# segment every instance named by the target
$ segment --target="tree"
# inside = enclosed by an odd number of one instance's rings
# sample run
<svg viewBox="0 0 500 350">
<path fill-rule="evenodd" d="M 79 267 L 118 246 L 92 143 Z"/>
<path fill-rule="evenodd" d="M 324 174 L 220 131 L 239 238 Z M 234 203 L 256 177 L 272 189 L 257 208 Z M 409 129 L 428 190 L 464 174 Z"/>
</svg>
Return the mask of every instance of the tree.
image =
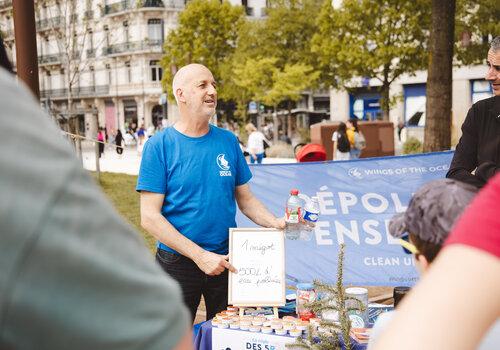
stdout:
<svg viewBox="0 0 500 350">
<path fill-rule="evenodd" d="M 312 51 L 318 56 L 322 82 L 329 86 L 337 87 L 345 87 L 351 85 L 353 77 L 368 77 L 378 79 L 381 84 L 383 119 L 388 121 L 390 105 L 389 90 L 392 83 L 403 74 L 411 74 L 425 67 L 425 46 L 427 33 L 429 12 L 426 0 L 403 1 L 395 0 L 345 0 L 339 9 L 334 9 L 330 0 L 324 3 L 318 18 L 318 31 L 312 38 Z"/>
<path fill-rule="evenodd" d="M 78 21 L 77 8 L 78 6 L 76 0 L 65 0 L 57 2 L 57 7 L 47 6 L 48 18 L 38 22 L 49 29 L 47 33 L 55 38 L 53 42 L 57 45 L 58 57 L 62 70 L 65 76 L 66 102 L 66 110 L 58 113 L 63 118 L 59 122 L 64 129 L 73 134 L 79 134 L 78 121 L 75 111 L 74 100 L 76 94 L 75 87 L 79 82 L 81 73 L 91 64 L 87 54 L 84 50 L 91 34 L 89 30 L 89 19 L 87 15 L 83 15 L 81 24 Z M 75 146 L 79 155 L 81 152 L 81 138 L 75 138 Z M 38 12 L 41 7 L 37 7 Z"/>
<path fill-rule="evenodd" d="M 271 106 L 275 106 L 275 102 L 269 103 L 263 101 L 256 92 L 260 88 L 256 86 L 249 90 L 241 86 L 241 80 L 247 79 L 254 80 L 251 76 L 260 76 L 260 73 L 255 72 L 254 65 L 261 61 L 263 57 L 272 59 L 274 67 L 279 70 L 284 71 L 287 65 L 304 64 L 310 67 L 315 67 L 315 56 L 311 54 L 311 46 L 310 39 L 316 31 L 316 23 L 314 14 L 318 12 L 321 6 L 322 0 L 271 0 L 267 9 L 267 16 L 264 20 L 256 21 L 247 21 L 241 28 L 238 38 L 237 47 L 223 73 L 225 84 L 223 88 L 225 92 L 224 95 L 236 101 L 238 106 L 237 115 L 241 121 L 246 121 L 247 104 L 253 99 Z M 266 91 L 270 91 L 271 87 L 267 78 L 271 78 L 274 74 L 267 65 L 258 71 L 267 73 L 266 77 L 262 77 L 260 86 L 267 86 Z M 313 85 L 306 85 L 300 84 L 304 89 L 313 87 L 317 78 L 311 79 L 307 76 L 303 76 L 297 79 L 301 83 L 306 80 Z M 303 70 L 304 74 L 312 74 L 314 70 L 310 68 L 307 72 Z M 240 81 L 240 85 L 236 84 L 233 80 L 236 76 Z M 297 101 L 302 97 L 299 93 L 295 99 L 289 101 Z M 242 74 L 241 67 L 245 67 L 247 73 Z M 267 93 L 262 96 L 270 97 Z M 265 61 L 266 65 L 270 61 Z"/>
<path fill-rule="evenodd" d="M 287 100 L 292 101 L 296 101 L 301 98 L 301 93 L 306 87 L 311 86 L 318 77 L 319 73 L 314 72 L 311 66 L 304 64 L 288 64 L 282 69 L 277 67 L 278 58 L 274 57 L 264 57 L 266 58 L 248 59 L 246 62 L 235 65 L 233 80 L 238 89 L 251 98 L 264 103 L 274 108 L 274 133 L 274 141 L 277 141 L 278 133 L 278 126 L 277 105 L 281 102 Z M 287 133 L 290 134 L 291 122 L 290 108 L 289 107 L 288 124 L 288 128 Z"/>
<path fill-rule="evenodd" d="M 208 0 L 195 0 L 187 3 L 186 9 L 179 15 L 179 26 L 167 36 L 165 44 L 165 54 L 161 61 L 164 73 L 162 83 L 164 90 L 169 92 L 169 97 L 173 99 L 171 84 L 173 78 L 178 68 L 191 63 L 199 63 L 209 67 L 221 88 L 219 94 L 221 98 L 225 99 L 224 86 L 225 82 L 222 76 L 223 67 L 228 63 L 228 59 L 235 50 L 239 29 L 245 21 L 244 12 L 242 6 L 232 6 L 228 1 Z"/>
<path fill-rule="evenodd" d="M 489 38 L 497 36 L 500 32 L 500 7 L 497 0 L 457 0 L 456 5 L 455 36 L 455 57 L 458 62 L 462 64 L 475 64 L 484 63 L 489 46 Z"/>
<path fill-rule="evenodd" d="M 432 14 L 431 33 L 429 45 L 429 64 L 426 89 L 426 119 L 424 139 L 424 152 L 438 151 L 450 148 L 451 136 L 451 117 L 452 95 L 452 67 L 454 40 L 455 6 L 455 0 L 444 1 L 436 0 L 432 0 Z"/>
<path fill-rule="evenodd" d="M 315 67 L 315 56 L 311 54 L 311 38 L 317 30 L 316 19 L 315 14 L 321 9 L 322 0 L 270 0 L 265 20 L 254 25 L 255 36 L 251 42 L 240 41 L 240 49 L 252 57 L 273 57 L 277 58 L 277 66 L 283 69 L 286 64 L 304 63 Z"/>
</svg>

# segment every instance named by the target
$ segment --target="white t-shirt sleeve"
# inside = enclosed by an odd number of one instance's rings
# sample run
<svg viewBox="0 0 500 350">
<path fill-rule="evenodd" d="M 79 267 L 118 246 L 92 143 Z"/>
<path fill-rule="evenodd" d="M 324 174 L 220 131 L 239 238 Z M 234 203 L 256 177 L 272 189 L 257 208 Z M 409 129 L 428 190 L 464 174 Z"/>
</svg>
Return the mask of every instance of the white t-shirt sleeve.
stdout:
<svg viewBox="0 0 500 350">
<path fill-rule="evenodd" d="M 248 140 L 248 144 L 247 148 L 249 152 L 252 152 L 256 154 L 259 154 L 264 152 L 263 142 L 264 138 L 264 135 L 260 132 L 252 132 L 249 136 Z"/>
<path fill-rule="evenodd" d="M 339 132 L 335 131 L 332 136 L 332 141 L 336 142 L 337 140 L 338 142 L 338 133 Z"/>
</svg>

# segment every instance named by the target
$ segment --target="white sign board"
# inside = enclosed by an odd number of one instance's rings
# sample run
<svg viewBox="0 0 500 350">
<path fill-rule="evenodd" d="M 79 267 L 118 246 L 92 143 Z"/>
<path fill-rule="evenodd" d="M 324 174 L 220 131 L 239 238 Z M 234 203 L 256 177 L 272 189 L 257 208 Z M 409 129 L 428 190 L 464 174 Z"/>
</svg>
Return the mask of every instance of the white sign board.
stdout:
<svg viewBox="0 0 500 350">
<path fill-rule="evenodd" d="M 281 350 L 287 350 L 286 345 L 294 343 L 296 339 L 290 336 L 281 336 L 273 334 L 267 334 L 236 330 L 212 328 L 212 350 L 224 350 L 228 349 L 235 350 Z"/>
<path fill-rule="evenodd" d="M 229 245 L 230 262 L 237 270 L 237 274 L 229 272 L 228 304 L 238 306 L 285 306 L 285 256 L 284 235 L 283 231 L 265 228 L 230 228 Z"/>
</svg>

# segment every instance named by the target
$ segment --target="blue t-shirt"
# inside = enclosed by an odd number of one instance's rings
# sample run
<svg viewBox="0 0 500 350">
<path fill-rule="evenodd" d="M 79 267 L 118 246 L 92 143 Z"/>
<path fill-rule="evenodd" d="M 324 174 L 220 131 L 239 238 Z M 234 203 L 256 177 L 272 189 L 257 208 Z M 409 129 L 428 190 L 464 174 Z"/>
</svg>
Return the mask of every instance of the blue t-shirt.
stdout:
<svg viewBox="0 0 500 350">
<path fill-rule="evenodd" d="M 235 188 L 248 182 L 252 176 L 236 137 L 229 131 L 210 125 L 209 132 L 201 137 L 189 137 L 170 127 L 156 134 L 147 141 L 144 147 L 136 190 L 165 194 L 162 210 L 162 215 L 182 234 L 206 250 L 220 254 L 228 254 L 228 235 L 230 227 L 236 227 L 235 217 L 236 211 Z M 157 246 L 167 251 L 177 253 L 159 241 Z"/>
</svg>

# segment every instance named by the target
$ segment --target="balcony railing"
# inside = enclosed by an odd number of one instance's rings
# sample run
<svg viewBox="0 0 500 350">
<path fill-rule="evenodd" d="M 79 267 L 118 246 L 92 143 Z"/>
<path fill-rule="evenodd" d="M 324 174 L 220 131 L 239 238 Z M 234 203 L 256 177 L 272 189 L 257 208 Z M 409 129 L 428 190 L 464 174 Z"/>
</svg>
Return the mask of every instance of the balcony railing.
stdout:
<svg viewBox="0 0 500 350">
<path fill-rule="evenodd" d="M 12 7 L 12 0 L 0 0 L 0 10 L 7 9 L 7 8 Z"/>
<path fill-rule="evenodd" d="M 163 1 L 166 8 L 172 8 L 183 9 L 185 6 L 185 1 L 183 0 L 165 0 Z"/>
<path fill-rule="evenodd" d="M 103 13 L 104 15 L 108 15 L 132 9 L 135 7 L 129 2 L 131 1 L 124 0 L 126 1 L 122 1 L 115 3 L 107 5 L 103 8 Z"/>
<path fill-rule="evenodd" d="M 72 90 L 72 98 L 81 98 L 98 96 L 109 95 L 109 85 L 98 85 L 99 86 L 73 87 Z M 40 91 L 40 98 L 66 98 L 68 94 L 68 88 L 63 88 L 61 89 L 56 89 L 44 90 Z"/>
<path fill-rule="evenodd" d="M 59 54 L 54 54 L 44 55 L 38 56 L 38 63 L 41 65 L 56 64 L 60 64 L 61 62 L 62 55 L 58 53 Z"/>
<path fill-rule="evenodd" d="M 36 23 L 36 27 L 38 31 L 48 30 L 53 28 L 57 28 L 61 27 L 64 23 L 64 19 L 62 16 L 58 16 L 56 17 L 55 17 L 39 20 Z"/>
<path fill-rule="evenodd" d="M 60 53 L 55 53 L 57 54 L 51 54 L 38 56 L 38 61 L 39 65 L 58 65 L 62 63 L 65 55 Z M 75 50 L 72 55 L 72 60 L 77 60 L 81 59 L 81 52 L 77 50 Z"/>
<path fill-rule="evenodd" d="M 165 5 L 163 1 L 159 0 L 144 0 L 139 3 L 138 2 L 138 7 L 144 7 L 142 8 L 151 7 L 161 7 L 161 8 L 165 7 Z"/>
<path fill-rule="evenodd" d="M 128 0 L 124 0 L 122 1 L 107 5 L 103 9 L 103 15 L 110 15 L 122 12 L 136 9 L 157 8 L 174 8 L 183 9 L 185 6 L 185 0 L 163 0 L 165 1 L 157 0 L 143 0 L 132 3 Z"/>
<path fill-rule="evenodd" d="M 162 51 L 162 40 L 146 40 L 148 41 L 143 41 L 127 42 L 109 46 L 103 48 L 103 55 L 107 56 L 108 55 L 113 55 L 124 54 L 134 52 L 145 51 L 149 51 L 161 53 Z"/>
</svg>

